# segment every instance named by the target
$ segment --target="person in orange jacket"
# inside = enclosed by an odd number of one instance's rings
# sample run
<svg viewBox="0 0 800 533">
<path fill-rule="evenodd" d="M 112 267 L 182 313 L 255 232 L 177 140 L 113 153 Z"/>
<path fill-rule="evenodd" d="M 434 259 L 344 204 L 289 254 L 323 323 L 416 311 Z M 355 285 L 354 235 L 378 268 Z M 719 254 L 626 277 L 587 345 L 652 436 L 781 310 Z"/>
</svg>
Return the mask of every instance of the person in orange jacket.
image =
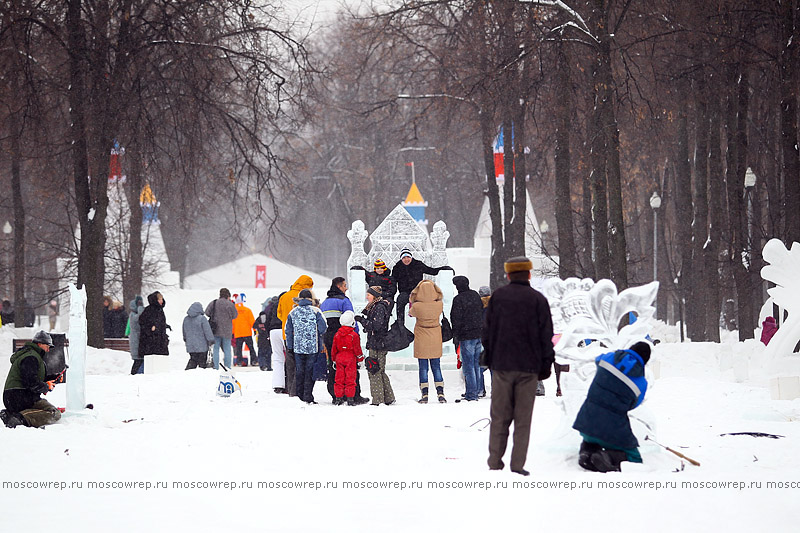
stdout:
<svg viewBox="0 0 800 533">
<path fill-rule="evenodd" d="M 258 361 L 256 355 L 252 333 L 252 326 L 255 321 L 254 315 L 250 309 L 243 304 L 246 298 L 245 293 L 241 293 L 236 296 L 235 303 L 235 308 L 238 313 L 232 324 L 235 343 L 235 349 L 234 366 L 248 366 L 248 359 L 243 356 L 243 345 L 247 344 L 250 354 L 251 366 L 258 366 Z"/>
</svg>

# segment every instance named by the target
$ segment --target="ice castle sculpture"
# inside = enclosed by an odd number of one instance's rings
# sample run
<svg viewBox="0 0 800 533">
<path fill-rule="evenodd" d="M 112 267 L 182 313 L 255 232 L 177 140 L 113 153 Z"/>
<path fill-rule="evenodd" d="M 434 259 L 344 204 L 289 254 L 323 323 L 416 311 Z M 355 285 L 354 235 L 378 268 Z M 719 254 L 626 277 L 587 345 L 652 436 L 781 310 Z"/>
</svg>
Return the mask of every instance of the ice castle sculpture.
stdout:
<svg viewBox="0 0 800 533">
<path fill-rule="evenodd" d="M 353 222 L 347 236 L 351 243 L 351 252 L 347 262 L 349 293 L 357 313 L 366 305 L 366 294 L 365 271 L 360 269 L 350 270 L 354 267 L 360 267 L 372 272 L 375 259 L 382 259 L 390 269 L 400 260 L 400 252 L 405 248 L 410 249 L 415 258 L 433 267 L 449 265 L 446 244 L 449 234 L 443 221 L 435 222 L 433 233 L 429 236 L 427 232 L 409 212 L 403 204 L 398 204 L 370 235 L 360 219 Z M 443 291 L 445 313 L 448 317 L 455 292 L 452 282 L 453 272 L 446 269 L 434 277 L 424 276 L 434 280 Z M 454 350 L 453 343 L 444 343 L 444 354 L 452 354 Z M 406 317 L 405 325 L 413 330 L 415 320 L 411 317 Z M 393 355 L 408 356 L 412 353 L 410 348 Z M 365 250 L 365 242 L 368 236 L 370 241 L 370 251 Z"/>
</svg>

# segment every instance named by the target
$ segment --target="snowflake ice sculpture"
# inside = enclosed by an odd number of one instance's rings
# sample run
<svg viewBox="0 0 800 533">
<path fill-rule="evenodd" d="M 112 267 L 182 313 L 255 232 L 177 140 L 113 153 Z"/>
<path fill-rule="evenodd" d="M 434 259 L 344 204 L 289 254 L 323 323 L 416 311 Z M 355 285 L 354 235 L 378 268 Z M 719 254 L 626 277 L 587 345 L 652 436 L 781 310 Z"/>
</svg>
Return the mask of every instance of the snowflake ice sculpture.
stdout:
<svg viewBox="0 0 800 533">
<path fill-rule="evenodd" d="M 555 347 L 556 358 L 560 364 L 570 363 L 570 372 L 561 376 L 576 385 L 559 398 L 564 415 L 557 433 L 563 438 L 573 440 L 577 435 L 571 427 L 576 415 L 586 396 L 589 384 L 596 371 L 595 359 L 598 355 L 629 346 L 644 339 L 648 333 L 649 321 L 656 309 L 651 305 L 657 294 L 659 284 L 655 281 L 643 286 L 630 288 L 619 293 L 611 280 L 601 280 L 595 283 L 590 279 L 567 278 L 567 280 L 551 279 L 546 282 L 543 291 L 550 305 L 556 335 L 562 334 Z M 640 405 L 637 409 L 637 416 L 631 418 L 633 431 L 641 441 L 646 433 L 654 433 L 655 421 L 650 411 Z M 618 328 L 625 315 L 632 311 L 639 317 L 634 323 Z M 590 344 L 584 345 L 587 339 L 593 340 Z"/>
<path fill-rule="evenodd" d="M 643 286 L 629 288 L 619 293 L 611 280 L 601 280 L 595 283 L 590 279 L 567 278 L 567 280 L 553 279 L 547 281 L 543 291 L 549 302 L 554 325 L 554 332 L 561 335 L 555 347 L 556 355 L 561 361 L 572 364 L 577 377 L 586 381 L 594 372 L 594 359 L 602 353 L 628 347 L 633 343 L 644 339 L 649 331 L 649 321 L 656 309 L 651 305 L 657 294 L 659 284 L 655 281 Z M 618 328 L 625 316 L 632 311 L 638 316 L 636 322 Z M 589 345 L 583 345 L 586 339 L 593 340 Z"/>
<path fill-rule="evenodd" d="M 763 248 L 762 257 L 768 264 L 761 269 L 761 275 L 764 280 L 772 282 L 776 285 L 767 291 L 774 301 L 788 312 L 787 318 L 772 338 L 764 352 L 769 356 L 773 356 L 793 353 L 794 348 L 800 339 L 800 283 L 798 276 L 800 272 L 800 244 L 796 242 L 792 244 L 789 251 L 780 239 L 770 239 Z"/>
</svg>

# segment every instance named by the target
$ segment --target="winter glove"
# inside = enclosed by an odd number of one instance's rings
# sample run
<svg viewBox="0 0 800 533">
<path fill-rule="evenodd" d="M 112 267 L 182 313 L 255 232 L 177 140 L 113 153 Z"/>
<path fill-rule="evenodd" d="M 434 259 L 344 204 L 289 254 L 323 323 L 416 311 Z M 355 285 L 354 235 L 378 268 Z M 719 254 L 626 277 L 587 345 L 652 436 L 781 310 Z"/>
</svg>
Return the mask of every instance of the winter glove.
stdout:
<svg viewBox="0 0 800 533">
<path fill-rule="evenodd" d="M 363 325 L 366 320 L 366 318 L 362 315 L 358 315 L 354 317 L 355 321 Z"/>
<path fill-rule="evenodd" d="M 450 266 L 446 265 L 447 266 L 440 267 L 440 270 L 449 270 L 454 272 L 454 268 Z"/>
<path fill-rule="evenodd" d="M 46 394 L 51 390 L 48 386 L 46 382 L 40 382 L 35 385 L 31 387 L 30 386 L 30 390 L 36 394 Z"/>
<path fill-rule="evenodd" d="M 538 377 L 538 381 L 543 381 L 547 379 L 551 376 L 551 365 L 548 364 L 546 368 L 539 372 Z"/>
</svg>

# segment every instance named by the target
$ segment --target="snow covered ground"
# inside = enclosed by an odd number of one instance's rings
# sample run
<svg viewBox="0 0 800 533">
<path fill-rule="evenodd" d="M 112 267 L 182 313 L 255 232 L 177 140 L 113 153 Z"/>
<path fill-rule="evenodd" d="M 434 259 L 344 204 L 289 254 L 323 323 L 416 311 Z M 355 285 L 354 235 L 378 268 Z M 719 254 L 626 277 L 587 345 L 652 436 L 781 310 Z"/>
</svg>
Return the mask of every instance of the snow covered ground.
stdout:
<svg viewBox="0 0 800 533">
<path fill-rule="evenodd" d="M 168 373 L 129 376 L 130 358 L 125 352 L 88 349 L 86 398 L 96 409 L 65 414 L 59 424 L 42 429 L 0 427 L 0 532 L 47 528 L 59 531 L 368 531 L 439 531 L 619 530 L 624 527 L 657 531 L 795 531 L 800 479 L 798 452 L 800 401 L 772 401 L 768 393 L 768 367 L 759 357 L 763 347 L 757 342 L 738 343 L 730 336 L 721 344 L 664 342 L 656 348 L 651 370 L 658 372 L 642 408 L 657 422 L 656 439 L 701 462 L 697 468 L 648 442 L 642 443 L 644 465 L 623 464 L 623 473 L 600 474 L 583 471 L 577 464 L 578 434 L 567 430 L 553 379 L 547 380 L 548 395 L 536 401 L 527 467 L 531 477 L 486 470 L 489 401 L 454 403 L 463 390 L 457 371 L 445 371 L 446 404 L 418 405 L 417 372 L 389 371 L 398 401 L 395 406 L 332 407 L 322 382 L 314 388 L 319 405 L 307 406 L 296 399 L 272 394 L 271 374 L 254 368 L 236 371 L 243 388 L 242 397 L 216 397 L 217 373 L 212 370 L 182 371 L 187 359 L 179 334 L 183 313 L 192 301 L 208 302 L 214 295 L 175 291 L 166 294 L 168 322 L 174 327 Z M 33 331 L 0 328 L 0 377 L 8 372 L 11 337 L 29 337 Z M 783 435 L 782 440 L 720 434 L 747 431 Z M 54 405 L 65 406 L 65 386 L 61 385 L 47 397 Z M 674 341 L 675 333 L 663 328 L 660 337 Z M 256 297 L 248 301 L 257 312 Z M 361 383 L 369 383 L 362 369 Z"/>
</svg>

